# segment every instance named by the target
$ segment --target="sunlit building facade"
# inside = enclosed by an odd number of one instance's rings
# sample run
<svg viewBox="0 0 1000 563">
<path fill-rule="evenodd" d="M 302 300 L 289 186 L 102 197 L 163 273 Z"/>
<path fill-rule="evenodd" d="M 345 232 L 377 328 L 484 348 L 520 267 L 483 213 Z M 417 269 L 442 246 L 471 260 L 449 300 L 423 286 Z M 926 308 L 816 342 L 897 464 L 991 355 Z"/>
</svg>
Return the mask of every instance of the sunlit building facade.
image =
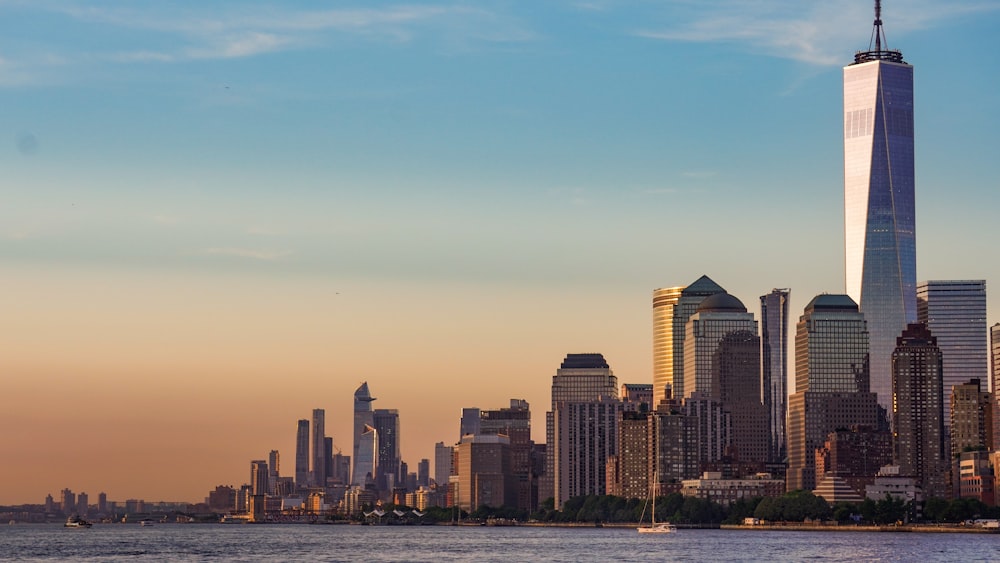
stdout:
<svg viewBox="0 0 1000 563">
<path fill-rule="evenodd" d="M 983 391 L 988 391 L 989 359 L 986 313 L 987 309 L 985 280 L 935 280 L 920 282 L 917 287 L 917 309 L 919 322 L 925 323 L 936 339 L 943 356 L 943 378 L 944 396 L 942 414 L 946 426 L 950 426 L 947 408 L 950 403 L 951 388 L 974 378 L 981 382 Z"/>
<path fill-rule="evenodd" d="M 822 294 L 814 298 L 806 307 L 797 324 L 795 342 L 795 365 L 796 392 L 789 397 L 787 432 L 788 440 L 788 469 L 786 477 L 788 491 L 799 489 L 812 490 L 816 488 L 815 453 L 825 442 L 829 433 L 857 425 L 877 428 L 879 419 L 876 395 L 869 391 L 868 357 L 868 335 L 865 319 L 850 296 Z"/>
<path fill-rule="evenodd" d="M 788 383 L 788 315 L 790 295 L 790 289 L 774 289 L 769 293 L 760 297 L 761 307 L 760 327 L 761 343 L 761 372 L 763 392 L 763 402 L 768 414 L 769 438 L 769 461 L 780 462 L 786 457 L 786 426 Z"/>
<path fill-rule="evenodd" d="M 943 417 L 942 352 L 933 333 L 922 323 L 910 324 L 899 338 L 892 357 L 893 373 L 893 461 L 903 475 L 916 477 L 926 494 L 931 497 L 944 498 L 947 492 L 945 478 L 949 465 L 945 447 L 945 435 Z"/>
<path fill-rule="evenodd" d="M 373 427 L 374 423 L 373 412 L 371 403 L 375 400 L 370 393 L 367 382 L 363 382 L 355 392 L 353 409 L 354 413 L 353 440 L 353 459 L 354 467 L 351 478 L 351 484 L 364 484 L 364 478 L 369 470 L 374 474 L 374 466 L 367 465 L 367 461 L 363 461 L 359 451 L 363 436 L 369 427 Z M 366 464 L 363 470 L 359 470 L 358 465 L 362 463 Z"/>
<path fill-rule="evenodd" d="M 661 288 L 653 290 L 653 407 L 664 399 L 665 389 L 673 386 L 673 376 L 674 362 L 673 357 L 674 335 L 673 324 L 675 309 L 684 287 L 676 287 Z"/>
<path fill-rule="evenodd" d="M 843 68 L 846 286 L 846 293 L 858 303 L 867 320 L 870 337 L 870 359 L 871 389 L 887 412 L 891 412 L 891 356 L 896 339 L 908 323 L 917 322 L 915 237 L 913 67 L 904 62 L 900 51 L 883 50 L 880 14 L 876 14 L 875 49 L 857 53 L 854 63 Z"/>
</svg>

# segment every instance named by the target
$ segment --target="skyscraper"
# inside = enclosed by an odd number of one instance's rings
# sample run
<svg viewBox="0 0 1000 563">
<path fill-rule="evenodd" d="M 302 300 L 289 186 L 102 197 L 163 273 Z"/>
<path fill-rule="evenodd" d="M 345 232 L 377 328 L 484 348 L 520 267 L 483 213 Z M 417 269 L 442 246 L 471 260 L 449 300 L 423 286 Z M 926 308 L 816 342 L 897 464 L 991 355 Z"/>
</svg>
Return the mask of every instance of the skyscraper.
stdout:
<svg viewBox="0 0 1000 563">
<path fill-rule="evenodd" d="M 739 461 L 765 463 L 769 458 L 768 416 L 762 401 L 760 347 L 756 321 L 736 297 L 724 292 L 705 297 L 687 323 L 684 344 L 684 396 L 688 400 L 698 393 L 707 398 L 719 401 L 730 418 L 731 429 L 725 448 L 726 454 Z"/>
<path fill-rule="evenodd" d="M 876 395 L 870 392 L 868 365 L 869 354 L 866 322 L 857 305 L 849 296 L 823 294 L 814 298 L 806 307 L 796 327 L 795 350 L 795 364 L 796 392 L 789 397 L 787 432 L 788 446 L 788 469 L 786 478 L 788 490 L 816 488 L 815 451 L 822 447 L 830 432 L 854 426 L 877 427 L 878 420 Z"/>
<path fill-rule="evenodd" d="M 561 455 L 568 455 L 568 445 L 565 438 L 560 442 L 556 426 L 559 409 L 567 410 L 570 403 L 581 403 L 600 402 L 605 399 L 618 404 L 618 388 L 617 379 L 602 355 L 592 353 L 588 354 L 568 354 L 553 377 L 551 390 L 552 410 L 546 413 L 546 439 L 547 449 L 545 478 L 539 484 L 539 498 L 543 500 L 554 495 L 559 505 L 560 499 L 557 489 L 560 485 L 558 479 L 556 466 Z M 601 473 L 603 472 L 606 455 L 616 453 L 612 451 L 604 451 L 600 459 Z M 560 471 L 561 476 L 567 476 L 566 471 Z M 563 424 L 562 428 L 568 430 L 567 424 Z M 561 452 L 560 446 L 565 446 Z"/>
<path fill-rule="evenodd" d="M 403 481 L 406 475 L 401 475 L 400 430 L 400 421 L 397 409 L 375 409 L 373 413 L 373 427 L 377 430 L 378 440 L 376 482 L 380 490 L 389 491 Z"/>
<path fill-rule="evenodd" d="M 435 456 L 434 479 L 437 486 L 443 489 L 448 485 L 450 476 L 452 472 L 453 447 L 445 444 L 444 442 L 439 442 L 435 444 Z"/>
<path fill-rule="evenodd" d="M 683 286 L 655 289 L 653 293 L 653 408 L 663 400 L 665 389 L 673 386 L 673 371 L 674 367 L 673 352 L 674 333 L 673 329 L 674 311 L 684 287 Z M 674 391 L 673 396 L 677 396 L 678 392 Z"/>
<path fill-rule="evenodd" d="M 377 474 L 378 438 L 378 431 L 372 426 L 366 424 L 356 444 L 358 453 L 355 458 L 354 465 L 354 471 L 352 477 L 352 484 L 363 487 L 374 480 Z"/>
<path fill-rule="evenodd" d="M 1000 394 L 997 393 L 1000 388 L 1000 323 L 996 323 L 990 329 L 990 361 L 991 368 L 990 391 L 993 395 L 994 399 L 993 411 L 999 415 L 994 417 L 994 423 L 993 434 L 994 442 L 992 446 L 992 450 L 1000 450 Z"/>
<path fill-rule="evenodd" d="M 300 419 L 297 423 L 295 463 L 295 483 L 296 487 L 307 487 L 309 483 L 309 419 Z"/>
<path fill-rule="evenodd" d="M 355 392 L 354 399 L 353 457 L 354 469 L 352 472 L 351 484 L 364 484 L 365 472 L 358 473 L 358 465 L 363 462 L 359 454 L 359 449 L 362 437 L 367 427 L 373 426 L 374 422 L 371 403 L 375 400 L 370 394 L 367 382 L 363 382 Z M 374 472 L 374 465 L 370 469 Z"/>
<path fill-rule="evenodd" d="M 786 426 L 788 383 L 788 312 L 790 289 L 774 289 L 768 294 L 760 297 L 761 305 L 761 354 L 763 401 L 768 414 L 770 441 L 770 461 L 779 462 L 786 457 Z"/>
<path fill-rule="evenodd" d="M 986 313 L 987 309 L 985 280 L 952 280 L 948 281 L 923 281 L 917 285 L 917 309 L 919 322 L 924 323 L 935 337 L 943 357 L 943 378 L 944 394 L 942 414 L 946 427 L 950 426 L 948 411 L 952 387 L 974 379 L 981 381 L 983 385 L 981 391 L 988 391 L 988 358 Z"/>
<path fill-rule="evenodd" d="M 278 450 L 270 450 L 268 458 L 268 468 L 269 472 L 268 477 L 268 494 L 274 494 L 280 474 L 280 455 Z"/>
<path fill-rule="evenodd" d="M 531 437 L 531 418 L 528 401 L 521 399 L 511 399 L 509 408 L 481 411 L 479 427 L 482 434 L 501 434 L 509 437 L 511 464 L 511 471 L 517 478 L 518 483 L 517 498 L 517 507 L 524 510 L 534 510 L 537 506 L 537 482 L 532 470 L 531 451 L 533 444 Z"/>
<path fill-rule="evenodd" d="M 326 485 L 326 462 L 325 433 L 325 411 L 322 409 L 314 409 L 312 423 L 312 485 L 322 487 Z"/>
<path fill-rule="evenodd" d="M 843 69 L 844 99 L 844 135 L 846 291 L 860 306 L 867 322 L 870 336 L 870 359 L 871 389 L 887 412 L 891 410 L 891 356 L 897 338 L 908 323 L 916 322 L 916 271 L 914 193 L 913 67 L 904 62 L 900 51 L 884 49 L 880 2 L 876 1 L 873 41 L 868 50 L 856 53 L 854 63 Z"/>
<path fill-rule="evenodd" d="M 975 449 L 987 449 L 993 440 L 993 401 L 990 393 L 983 391 L 979 380 L 974 378 L 965 383 L 953 386 L 950 402 L 950 452 L 953 459 L 968 448 Z"/>
<path fill-rule="evenodd" d="M 670 381 L 672 388 L 672 397 L 683 399 L 687 384 L 684 380 L 685 354 L 684 345 L 687 321 L 696 311 L 701 302 L 708 297 L 720 293 L 725 293 L 724 289 L 704 274 L 697 280 L 690 284 L 682 290 L 676 304 L 672 307 L 673 317 L 671 324 L 672 335 L 671 350 L 673 363 Z M 657 389 L 654 381 L 654 404 L 663 399 L 663 389 Z"/>
<path fill-rule="evenodd" d="M 263 495 L 267 494 L 268 488 L 268 465 L 266 460 L 253 460 L 251 464 L 250 486 L 252 495 Z"/>
<path fill-rule="evenodd" d="M 923 323 L 910 324 L 897 340 L 897 346 L 892 356 L 893 372 L 893 459 L 903 475 L 917 477 L 927 497 L 944 498 L 947 493 L 945 477 L 949 463 L 945 451 L 943 414 L 942 367 L 942 354 L 936 339 Z"/>
</svg>

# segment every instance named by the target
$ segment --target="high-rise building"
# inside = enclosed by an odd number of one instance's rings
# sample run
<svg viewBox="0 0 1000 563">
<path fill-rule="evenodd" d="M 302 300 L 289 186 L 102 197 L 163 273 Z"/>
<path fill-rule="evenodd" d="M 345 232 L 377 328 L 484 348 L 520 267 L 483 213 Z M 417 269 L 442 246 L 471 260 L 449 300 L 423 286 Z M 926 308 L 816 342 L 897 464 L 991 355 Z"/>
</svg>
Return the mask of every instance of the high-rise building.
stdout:
<svg viewBox="0 0 1000 563">
<path fill-rule="evenodd" d="M 82 492 L 77 495 L 77 503 L 76 512 L 81 515 L 86 515 L 89 510 L 89 497 L 86 492 Z"/>
<path fill-rule="evenodd" d="M 628 411 L 645 412 L 650 412 L 654 409 L 653 392 L 653 384 L 646 384 L 623 383 L 621 387 L 621 398 L 624 410 Z"/>
<path fill-rule="evenodd" d="M 373 413 L 373 425 L 378 435 L 378 446 L 376 480 L 378 488 L 384 491 L 390 491 L 405 479 L 405 474 L 401 474 L 400 425 L 398 410 L 394 409 L 375 409 Z"/>
<path fill-rule="evenodd" d="M 76 507 L 76 495 L 70 489 L 66 488 L 61 491 L 60 500 L 60 507 L 65 514 L 74 514 Z"/>
<path fill-rule="evenodd" d="M 480 431 L 480 409 L 475 407 L 469 407 L 467 408 L 463 408 L 461 421 L 460 422 L 460 434 L 459 438 L 468 434 L 478 434 Z"/>
<path fill-rule="evenodd" d="M 601 399 L 584 402 L 559 402 L 555 407 L 553 420 L 554 448 L 550 453 L 553 457 L 554 506 L 561 509 L 564 503 L 571 498 L 584 495 L 606 495 L 606 465 L 608 456 L 617 455 L 617 421 L 623 405 L 617 398 L 601 397 Z"/>
<path fill-rule="evenodd" d="M 877 1 L 872 42 L 868 50 L 856 53 L 854 62 L 843 69 L 844 98 L 844 141 L 846 293 L 859 304 L 867 322 L 870 336 L 870 361 L 871 389 L 886 412 L 891 412 L 891 356 L 897 337 L 909 323 L 916 322 L 916 253 L 915 248 L 913 67 L 904 62 L 901 51 L 886 49 L 879 5 Z"/>
<path fill-rule="evenodd" d="M 712 295 L 725 292 L 725 290 L 707 276 L 704 275 L 684 288 L 672 309 L 673 317 L 671 324 L 672 335 L 671 350 L 673 365 L 670 378 L 671 392 L 671 397 L 682 399 L 686 397 L 684 393 L 688 386 L 684 380 L 685 356 L 685 340 L 688 319 L 695 313 L 703 300 Z M 663 400 L 664 390 L 656 388 L 654 382 L 654 403 Z"/>
<path fill-rule="evenodd" d="M 430 479 L 430 462 L 428 458 L 423 458 L 418 462 L 417 479 L 417 487 L 425 487 L 429 485 Z"/>
<path fill-rule="evenodd" d="M 251 464 L 250 482 L 251 494 L 255 496 L 267 494 L 268 488 L 268 465 L 266 460 L 253 460 Z"/>
<path fill-rule="evenodd" d="M 268 463 L 269 474 L 268 477 L 268 494 L 274 494 L 280 474 L 280 456 L 278 450 L 272 450 L 269 452 Z"/>
<path fill-rule="evenodd" d="M 825 440 L 815 452 L 815 480 L 818 486 L 826 477 L 834 477 L 851 488 L 859 497 L 863 497 L 867 486 L 873 483 L 881 467 L 891 464 L 893 458 L 892 445 L 892 434 L 887 430 L 879 430 L 869 426 L 854 425 L 849 428 L 840 428 L 828 434 Z"/>
<path fill-rule="evenodd" d="M 950 451 L 952 459 L 957 458 L 959 454 L 968 449 L 988 449 L 993 440 L 993 399 L 991 394 L 982 390 L 980 380 L 974 378 L 965 383 L 953 386 L 950 401 Z"/>
<path fill-rule="evenodd" d="M 757 332 L 757 323 L 739 299 L 723 291 L 705 298 L 687 322 L 684 344 L 684 396 L 689 399 L 697 393 L 720 402 L 730 418 L 731 429 L 725 449 L 727 456 L 739 461 L 765 463 L 769 459 L 768 414 L 762 401 L 760 342 Z"/>
<path fill-rule="evenodd" d="M 795 393 L 789 397 L 787 430 L 788 456 L 787 487 L 789 491 L 800 489 L 811 490 L 816 488 L 815 453 L 824 443 L 830 432 L 856 426 L 880 427 L 876 395 L 869 391 L 869 356 L 867 322 L 850 296 L 822 294 L 814 298 L 806 307 L 796 326 L 795 351 Z"/>
<path fill-rule="evenodd" d="M 676 307 L 684 286 L 655 289 L 653 294 L 653 407 L 664 399 L 664 393 L 667 388 L 673 388 L 673 379 L 674 361 L 673 356 L 674 336 L 673 321 Z M 675 390 L 671 395 L 678 396 Z"/>
<path fill-rule="evenodd" d="M 996 395 L 996 393 L 1000 387 L 1000 323 L 997 323 L 990 327 L 990 356 L 991 376 L 989 390 Z"/>
<path fill-rule="evenodd" d="M 1000 323 L 996 323 L 990 329 L 990 362 L 991 367 L 990 390 L 994 398 L 993 412 L 998 414 L 994 417 L 993 440 L 992 450 L 1000 450 L 1000 393 L 997 392 L 1000 390 Z"/>
<path fill-rule="evenodd" d="M 367 382 L 363 382 L 355 392 L 353 409 L 354 413 L 353 438 L 353 456 L 354 470 L 352 471 L 351 484 L 363 485 L 366 472 L 358 472 L 358 463 L 364 463 L 359 455 L 359 448 L 361 444 L 362 435 L 366 432 L 366 427 L 371 427 L 374 423 L 371 403 L 375 400 L 370 394 Z M 374 465 L 369 468 L 366 464 L 366 469 L 374 470 Z"/>
<path fill-rule="evenodd" d="M 510 399 L 510 408 L 503 408 L 495 410 L 481 410 L 479 428 L 482 434 L 507 435 L 510 441 L 511 470 L 518 480 L 517 501 L 517 508 L 531 511 L 537 509 L 537 477 L 532 470 L 532 465 L 530 456 L 533 445 L 531 438 L 531 417 L 528 401 L 521 399 Z"/>
<path fill-rule="evenodd" d="M 770 462 L 780 462 L 786 458 L 786 426 L 788 383 L 788 314 L 790 289 L 773 289 L 770 293 L 760 297 L 761 307 L 761 361 L 763 401 L 768 413 Z"/>
<path fill-rule="evenodd" d="M 374 483 L 377 475 L 377 467 L 378 447 L 379 439 L 377 430 L 373 426 L 365 425 L 357 443 L 357 452 L 354 464 L 354 469 L 352 477 L 352 483 L 363 487 L 370 483 Z"/>
<path fill-rule="evenodd" d="M 510 440 L 506 435 L 469 434 L 463 436 L 457 447 L 458 469 L 458 497 L 457 504 L 461 510 L 474 511 L 481 506 L 498 507 L 506 506 L 511 507 L 516 506 L 518 482 L 511 469 L 510 450 Z"/>
<path fill-rule="evenodd" d="M 297 421 L 295 467 L 295 483 L 296 487 L 307 487 L 309 484 L 309 419 L 301 419 Z"/>
<path fill-rule="evenodd" d="M 607 494 L 628 498 L 646 498 L 649 493 L 651 440 L 650 433 L 652 426 L 649 422 L 650 412 L 622 411 L 618 423 L 618 446 L 617 455 L 608 457 Z"/>
<path fill-rule="evenodd" d="M 447 445 L 443 442 L 439 442 L 435 444 L 435 457 L 434 478 L 435 482 L 438 487 L 445 487 L 448 483 L 452 470 L 453 447 Z"/>
<path fill-rule="evenodd" d="M 551 390 L 552 410 L 546 413 L 546 433 L 547 443 L 546 474 L 539 486 L 539 498 L 556 497 L 556 507 L 567 499 L 568 482 L 560 483 L 559 478 L 569 479 L 569 467 L 557 467 L 558 463 L 570 464 L 570 458 L 577 460 L 588 452 L 578 450 L 587 448 L 582 437 L 577 437 L 578 441 L 573 444 L 568 444 L 570 419 L 565 419 L 561 427 L 566 433 L 562 438 L 556 430 L 560 407 L 565 411 L 564 416 L 569 416 L 569 405 L 583 403 L 614 403 L 620 409 L 617 379 L 602 354 L 568 354 L 553 377 Z M 614 448 L 608 449 L 605 445 L 589 452 L 596 456 L 593 461 L 600 464 L 600 476 L 596 477 L 603 492 L 606 456 L 615 453 Z M 577 481 L 573 490 L 586 490 L 596 493 L 590 486 L 594 483 Z M 596 431 L 593 427 L 587 434 L 597 441 Z M 611 428 L 602 428 L 602 431 L 611 431 L 615 425 L 616 417 L 610 423 Z M 598 471 L 592 467 L 587 477 L 593 477 Z M 610 411 L 602 407 L 602 411 L 606 417 Z M 609 442 L 613 444 L 616 438 L 613 433 Z M 598 447 L 596 442 L 589 444 Z"/>
<path fill-rule="evenodd" d="M 925 323 L 936 339 L 943 357 L 943 378 L 944 398 L 942 414 L 946 427 L 950 425 L 947 408 L 950 404 L 951 387 L 975 378 L 983 384 L 982 391 L 988 391 L 988 358 L 986 313 L 987 309 L 985 280 L 921 281 L 917 286 L 917 309 L 919 322 Z"/>
<path fill-rule="evenodd" d="M 324 409 L 314 409 L 312 417 L 312 485 L 322 487 L 326 485 L 326 459 L 325 436 L 325 413 Z"/>
<path fill-rule="evenodd" d="M 949 462 L 945 449 L 943 416 L 942 353 L 932 332 L 922 323 L 910 324 L 899 338 L 892 358 L 893 370 L 893 463 L 899 467 L 902 475 L 915 477 L 928 497 L 946 498 L 947 490 L 945 476 L 948 470 Z"/>
</svg>

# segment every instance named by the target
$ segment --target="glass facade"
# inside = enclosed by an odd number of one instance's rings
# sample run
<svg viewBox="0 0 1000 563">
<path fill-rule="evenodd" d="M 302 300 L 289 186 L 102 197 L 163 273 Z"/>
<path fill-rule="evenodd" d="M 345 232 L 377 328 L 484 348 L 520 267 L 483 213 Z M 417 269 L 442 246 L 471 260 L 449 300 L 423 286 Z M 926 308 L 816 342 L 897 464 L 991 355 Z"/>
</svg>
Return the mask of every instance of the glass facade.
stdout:
<svg viewBox="0 0 1000 563">
<path fill-rule="evenodd" d="M 664 391 L 668 386 L 673 388 L 673 345 L 674 339 L 673 324 L 675 308 L 685 287 L 660 288 L 653 291 L 653 409 L 664 397 Z"/>
<path fill-rule="evenodd" d="M 371 396 L 367 382 L 363 382 L 355 392 L 354 397 L 354 408 L 353 461 L 354 467 L 351 482 L 353 484 L 364 484 L 363 480 L 358 481 L 365 476 L 366 472 L 361 472 L 358 467 L 361 462 L 361 453 L 358 449 L 361 447 L 362 435 L 366 432 L 366 428 L 374 425 L 373 413 L 371 403 L 376 399 Z M 374 466 L 372 466 L 370 471 L 374 471 Z"/>
<path fill-rule="evenodd" d="M 891 409 L 891 356 L 897 338 L 908 323 L 917 322 L 914 188 L 913 67 L 905 63 L 874 60 L 844 67 L 844 129 L 846 292 L 858 303 L 868 323 L 871 357 L 871 388 L 884 408 Z"/>
<path fill-rule="evenodd" d="M 767 409 L 770 434 L 770 457 L 772 461 L 782 461 L 786 454 L 786 424 L 788 385 L 788 310 L 790 293 L 789 289 L 775 289 L 770 293 L 760 297 L 761 305 L 761 369 L 764 405 Z"/>
<path fill-rule="evenodd" d="M 673 310 L 672 331 L 672 353 L 673 365 L 671 374 L 672 380 L 673 397 L 680 399 L 686 398 L 684 392 L 686 385 L 683 378 L 685 365 L 684 350 L 687 321 L 697 310 L 703 300 L 715 294 L 725 293 L 724 289 L 708 277 L 704 275 L 683 289 Z M 660 391 L 654 385 L 654 393 Z"/>
<path fill-rule="evenodd" d="M 926 324 L 935 337 L 943 355 L 944 408 L 950 405 L 951 386 L 963 384 L 974 378 L 984 383 L 982 391 L 987 391 L 988 371 L 987 330 L 986 313 L 987 309 L 985 280 L 950 280 L 946 281 L 923 281 L 917 287 L 917 305 L 919 321 Z M 941 410 L 947 427 L 949 423 L 947 410 Z"/>
</svg>

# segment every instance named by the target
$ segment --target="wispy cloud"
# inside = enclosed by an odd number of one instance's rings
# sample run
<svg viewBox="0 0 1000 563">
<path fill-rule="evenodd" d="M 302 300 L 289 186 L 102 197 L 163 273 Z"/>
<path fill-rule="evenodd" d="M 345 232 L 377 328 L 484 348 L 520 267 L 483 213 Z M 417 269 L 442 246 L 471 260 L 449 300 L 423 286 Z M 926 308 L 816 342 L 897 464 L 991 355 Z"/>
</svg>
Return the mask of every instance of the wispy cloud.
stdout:
<svg viewBox="0 0 1000 563">
<path fill-rule="evenodd" d="M 766 55 L 796 60 L 815 65 L 839 65 L 843 63 L 843 53 L 867 47 L 867 42 L 859 43 L 859 36 L 867 38 L 867 30 L 874 19 L 870 3 L 855 2 L 850 4 L 825 2 L 803 3 L 797 0 L 761 0 L 750 2 L 739 0 L 720 0 L 697 4 L 705 9 L 690 11 L 689 21 L 660 28 L 652 27 L 636 30 L 634 35 L 664 41 L 743 44 Z M 945 3 L 928 0 L 911 0 L 907 2 L 896 2 L 890 12 L 883 11 L 883 20 L 891 48 L 893 38 L 955 18 L 983 12 L 1000 10 L 1000 3 L 990 0 L 955 0 Z M 849 34 L 844 30 L 858 30 Z"/>
<path fill-rule="evenodd" d="M 204 249 L 200 254 L 215 256 L 228 256 L 267 261 L 277 260 L 290 254 L 288 251 L 278 251 L 233 247 L 215 247 Z"/>
<path fill-rule="evenodd" d="M 199 12 L 188 11 L 178 15 L 176 9 L 168 12 L 117 7 L 82 7 L 71 5 L 61 9 L 62 13 L 80 21 L 104 24 L 129 29 L 146 30 L 180 38 L 171 49 L 152 49 L 142 46 L 134 50 L 115 53 L 106 58 L 119 62 L 171 62 L 202 59 L 227 59 L 248 57 L 320 44 L 336 36 L 353 37 L 394 42 L 407 42 L 422 34 L 447 39 L 456 37 L 491 42 L 516 42 L 534 39 L 534 33 L 522 28 L 512 19 L 472 6 L 461 4 L 436 5 L 400 5 L 375 8 L 352 8 L 321 10 L 300 10 L 241 5 L 239 11 L 227 13 L 209 8 Z"/>
</svg>

